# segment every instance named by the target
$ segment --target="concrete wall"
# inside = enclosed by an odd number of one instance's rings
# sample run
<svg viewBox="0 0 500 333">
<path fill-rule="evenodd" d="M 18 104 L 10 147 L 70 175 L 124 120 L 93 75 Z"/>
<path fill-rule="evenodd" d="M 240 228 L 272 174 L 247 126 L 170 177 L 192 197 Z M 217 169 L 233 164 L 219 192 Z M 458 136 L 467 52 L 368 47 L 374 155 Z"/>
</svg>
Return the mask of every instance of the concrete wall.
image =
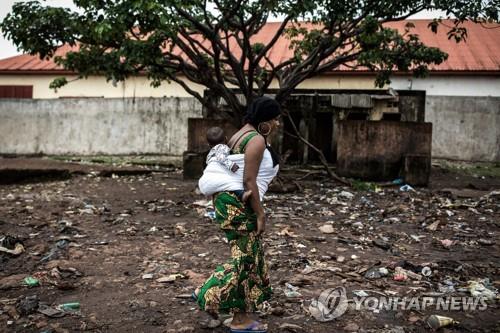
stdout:
<svg viewBox="0 0 500 333">
<path fill-rule="evenodd" d="M 187 148 L 187 118 L 201 118 L 201 106 L 179 86 L 173 83 L 155 89 L 150 86 L 145 77 L 133 78 L 124 83 L 118 83 L 117 88 L 98 77 L 73 82 L 56 92 L 47 87 L 55 76 L 43 75 L 0 75 L 0 84 L 34 84 L 34 94 L 35 100 L 0 100 L 0 153 L 21 154 L 121 154 L 144 153 L 181 155 Z M 500 76 L 444 76 L 433 75 L 424 79 L 413 79 L 401 76 L 393 78 L 392 88 L 408 89 L 408 80 L 412 80 L 412 90 L 426 90 L 425 121 L 432 122 L 434 126 L 432 155 L 436 157 L 477 161 L 500 161 Z M 310 89 L 373 89 L 373 76 L 338 76 L 332 75 L 310 79 L 301 84 L 299 88 Z M 192 86 L 199 92 L 203 91 L 202 86 Z M 64 96 L 85 97 L 89 98 L 59 98 Z M 467 93 L 474 97 L 459 96 Z"/>
<path fill-rule="evenodd" d="M 446 75 L 432 74 L 425 78 L 413 78 L 409 76 L 391 76 L 391 87 L 395 89 L 408 90 L 420 90 L 426 92 L 425 121 L 433 123 L 433 132 L 432 151 L 433 157 L 472 161 L 500 161 L 500 75 Z"/>
<path fill-rule="evenodd" d="M 500 161 L 500 97 L 470 97 L 448 96 L 426 96 L 426 122 L 433 122 L 433 130 L 432 151 L 433 157 L 437 157 L 473 161 Z"/>
<path fill-rule="evenodd" d="M 88 98 L 80 99 L 30 100 L 9 99 L 0 101 L 0 154 L 66 154 L 85 155 L 108 154 L 163 154 L 180 156 L 187 148 L 188 129 L 187 118 L 202 117 L 201 106 L 194 98 L 134 98 L 119 99 Z"/>
<path fill-rule="evenodd" d="M 429 171 L 430 164 L 432 133 L 432 124 L 428 123 L 387 121 L 344 120 L 338 122 L 337 149 L 337 173 L 342 176 L 373 180 L 392 180 L 399 177 L 403 164 L 405 156 L 414 155 L 428 157 Z"/>
</svg>

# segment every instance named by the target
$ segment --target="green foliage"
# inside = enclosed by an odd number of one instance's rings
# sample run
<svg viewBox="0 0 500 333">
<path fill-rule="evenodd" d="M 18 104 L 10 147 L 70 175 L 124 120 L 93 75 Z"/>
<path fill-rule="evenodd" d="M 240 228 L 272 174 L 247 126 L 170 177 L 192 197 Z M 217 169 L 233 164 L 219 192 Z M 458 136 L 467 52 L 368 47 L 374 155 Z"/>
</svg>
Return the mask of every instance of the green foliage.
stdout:
<svg viewBox="0 0 500 333">
<path fill-rule="evenodd" d="M 68 83 L 67 79 L 64 77 L 59 77 L 55 79 L 50 83 L 49 88 L 56 90 L 62 87 Z"/>
<path fill-rule="evenodd" d="M 373 183 L 369 182 L 365 182 L 360 180 L 353 180 L 352 183 L 352 188 L 356 190 L 357 191 L 376 191 L 377 187 L 377 185 Z"/>
<path fill-rule="evenodd" d="M 364 31 L 357 36 L 357 40 L 363 51 L 358 58 L 358 64 L 369 68 L 377 73 L 376 84 L 381 87 L 390 82 L 390 75 L 396 70 L 406 72 L 413 71 L 414 76 L 421 77 L 427 75 L 427 64 L 439 64 L 447 59 L 447 54 L 434 47 L 427 47 L 420 41 L 417 35 L 410 33 L 413 25 L 407 25 L 405 31 L 402 35 L 396 30 L 383 27 L 378 21 L 373 18 L 367 18 Z"/>
<path fill-rule="evenodd" d="M 204 86 L 226 102 L 233 111 L 233 120 L 238 124 L 247 104 L 256 96 L 266 93 L 272 81 L 277 80 L 279 87 L 276 97 L 281 102 L 304 80 L 345 65 L 352 67 L 363 66 L 376 72 L 379 87 L 388 82 L 393 71 L 405 71 L 420 76 L 425 75 L 430 64 L 438 64 L 446 59 L 446 54 L 437 49 L 423 45 L 409 24 L 402 33 L 388 28 L 383 23 L 401 20 L 412 14 L 425 10 L 440 9 L 455 17 L 454 26 L 448 29 L 448 37 L 460 42 L 467 37 L 467 31 L 459 24 L 467 19 L 483 22 L 498 21 L 498 0 L 467 1 L 463 0 L 316 0 L 248 0 L 73 0 L 79 11 L 74 13 L 67 9 L 42 5 L 39 1 L 18 2 L 0 25 L 3 34 L 17 45 L 20 50 L 44 58 L 53 57 L 60 46 L 69 45 L 74 49 L 65 56 L 54 59 L 58 64 L 84 78 L 90 75 L 104 75 L 108 81 L 118 82 L 135 75 L 146 75 L 156 87 L 167 81 L 175 81 L 210 109 L 218 110 L 212 99 L 191 89 L 186 80 Z M 270 54 L 278 38 L 289 38 L 293 56 L 274 64 Z M 267 32 L 264 43 L 254 41 L 271 15 L 283 18 L 283 24 L 275 24 L 275 30 Z M 67 82 L 59 78 L 50 85 L 58 89 Z M 241 101 L 231 87 L 237 87 L 246 99 L 246 103 Z M 441 22 L 437 19 L 428 26 L 436 33 Z"/>
</svg>

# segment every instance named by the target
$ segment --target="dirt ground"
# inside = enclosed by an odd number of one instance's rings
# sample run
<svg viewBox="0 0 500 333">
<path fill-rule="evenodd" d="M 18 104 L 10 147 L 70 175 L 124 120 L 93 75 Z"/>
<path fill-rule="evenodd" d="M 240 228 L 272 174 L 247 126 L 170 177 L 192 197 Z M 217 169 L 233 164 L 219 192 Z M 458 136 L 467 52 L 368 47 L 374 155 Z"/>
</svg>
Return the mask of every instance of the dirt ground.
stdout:
<svg viewBox="0 0 500 333">
<path fill-rule="evenodd" d="M 496 291 L 500 286 L 500 257 L 499 244 L 500 210 L 500 179 L 461 174 L 435 167 L 430 188 L 402 191 L 396 186 L 360 191 L 340 186 L 315 173 L 298 182 L 302 189 L 289 193 L 268 193 L 265 202 L 269 220 L 265 236 L 266 252 L 275 297 L 262 309 L 262 319 L 269 324 L 269 332 L 429 332 L 426 320 L 429 315 L 435 314 L 451 317 L 460 323 L 441 328 L 441 332 L 500 332 L 498 295 Z M 228 256 L 227 245 L 215 222 L 204 216 L 210 210 L 204 197 L 196 192 L 196 181 L 183 181 L 180 169 L 111 171 L 101 166 L 84 165 L 43 179 L 18 177 L 15 183 L 0 185 L 0 238 L 4 247 L 13 250 L 16 243 L 22 242 L 25 251 L 17 255 L 0 252 L 0 332 L 229 332 L 227 327 L 205 328 L 209 317 L 199 310 L 188 295 Z M 377 309 L 366 303 L 360 308 L 355 307 L 354 297 L 470 297 L 470 281 L 476 281 L 490 297 L 484 310 L 439 310 L 435 308 Z M 348 311 L 332 321 L 321 322 L 311 315 L 310 303 L 326 289 L 344 286 L 349 303 Z M 397 266 L 415 274 L 402 281 L 393 280 Z M 282 177 L 297 179 L 308 174 L 293 170 L 283 173 Z M 74 310 L 57 309 L 59 304 L 79 302 L 79 308 Z M 37 278 L 39 285 L 29 287 L 22 282 L 28 276 Z M 387 268 L 385 276 L 369 275 L 370 271 L 383 272 L 378 268 Z M 431 276 L 423 276 L 421 270 L 428 266 Z M 11 162 L 5 169 L 16 170 L 16 162 Z"/>
</svg>

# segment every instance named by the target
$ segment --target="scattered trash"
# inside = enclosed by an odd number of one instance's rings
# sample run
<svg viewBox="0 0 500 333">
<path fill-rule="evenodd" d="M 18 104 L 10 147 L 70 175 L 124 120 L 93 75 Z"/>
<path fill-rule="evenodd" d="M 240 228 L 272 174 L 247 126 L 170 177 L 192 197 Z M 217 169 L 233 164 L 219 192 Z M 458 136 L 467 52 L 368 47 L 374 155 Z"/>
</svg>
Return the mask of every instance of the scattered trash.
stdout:
<svg viewBox="0 0 500 333">
<path fill-rule="evenodd" d="M 302 295 L 299 291 L 298 293 L 299 288 L 288 283 L 285 284 L 286 288 L 284 291 L 285 296 L 288 298 L 294 298 L 301 297 Z"/>
<path fill-rule="evenodd" d="M 440 241 L 443 247 L 446 248 L 450 248 L 455 242 L 451 240 L 447 239 L 445 239 Z"/>
<path fill-rule="evenodd" d="M 185 275 L 181 274 L 171 274 L 171 275 L 164 277 L 159 278 L 155 281 L 161 283 L 167 283 L 176 281 L 178 279 L 183 279 L 187 278 Z"/>
<path fill-rule="evenodd" d="M 439 292 L 447 294 L 450 294 L 455 292 L 455 283 L 454 283 L 450 280 L 445 280 L 441 282 L 443 283 L 438 283 L 438 288 Z"/>
<path fill-rule="evenodd" d="M 28 296 L 24 298 L 17 302 L 16 307 L 16 309 L 21 316 L 28 315 L 33 313 L 36 312 L 39 304 L 39 300 L 36 294 L 31 296 Z"/>
<path fill-rule="evenodd" d="M 73 278 L 71 279 L 77 278 L 82 276 L 83 274 L 80 272 L 75 268 L 71 267 L 67 267 L 57 266 L 50 271 L 50 276 L 57 279 L 58 280 L 62 279 L 66 279 Z"/>
<path fill-rule="evenodd" d="M 423 235 L 410 235 L 411 238 L 417 242 L 421 242 L 420 241 L 421 238 L 425 238 L 427 236 Z"/>
<path fill-rule="evenodd" d="M 61 251 L 62 250 L 67 248 L 70 242 L 66 239 L 61 239 L 56 242 L 56 243 L 46 255 L 39 261 L 44 262 L 49 261 L 58 257 Z"/>
<path fill-rule="evenodd" d="M 213 207 L 213 205 L 212 200 L 199 200 L 192 203 L 194 206 L 207 207 Z"/>
<path fill-rule="evenodd" d="M 426 277 L 430 277 L 432 275 L 432 271 L 430 267 L 426 266 L 422 268 L 421 274 Z"/>
<path fill-rule="evenodd" d="M 330 234 L 335 232 L 335 231 L 332 225 L 330 224 L 326 224 L 320 227 L 319 228 L 322 233 L 326 234 Z"/>
<path fill-rule="evenodd" d="M 441 221 L 436 221 L 434 222 L 426 228 L 429 231 L 436 231 L 438 226 L 439 226 L 440 222 Z"/>
<path fill-rule="evenodd" d="M 291 228 L 287 226 L 277 233 L 280 236 L 286 236 L 294 238 L 295 238 L 299 237 L 292 231 L 288 229 Z M 315 238 L 313 238 L 310 240 L 317 241 L 321 241 L 319 237 Z M 324 241 L 324 238 L 323 239 Z"/>
<path fill-rule="evenodd" d="M 379 267 L 381 268 L 372 268 L 367 271 L 364 276 L 365 278 L 370 279 L 378 279 L 383 277 L 389 274 L 388 270 L 384 267 Z"/>
<path fill-rule="evenodd" d="M 486 246 L 490 246 L 495 244 L 496 243 L 492 240 L 489 240 L 480 238 L 480 239 L 477 240 L 478 244 Z"/>
<path fill-rule="evenodd" d="M 175 233 L 179 235 L 184 235 L 187 231 L 185 227 L 181 224 L 176 224 L 175 229 Z"/>
<path fill-rule="evenodd" d="M 220 320 L 214 319 L 206 319 L 199 322 L 201 328 L 208 329 L 213 329 L 218 327 L 222 325 L 222 323 Z"/>
<path fill-rule="evenodd" d="M 404 180 L 401 178 L 399 178 L 394 180 L 393 179 L 392 184 L 396 185 L 400 185 L 403 184 Z"/>
<path fill-rule="evenodd" d="M 209 210 L 211 211 L 207 211 L 204 215 L 204 217 L 206 217 L 212 220 L 215 220 L 216 216 L 216 214 L 214 210 Z"/>
<path fill-rule="evenodd" d="M 483 298 L 489 300 L 493 300 L 497 297 L 498 291 L 492 287 L 491 286 L 488 279 L 482 279 L 484 280 L 472 281 L 467 282 L 469 283 L 467 288 L 472 296 L 474 297 Z M 489 288 L 485 287 L 489 285 Z"/>
<path fill-rule="evenodd" d="M 443 327 L 454 324 L 458 324 L 459 323 L 452 318 L 438 315 L 432 315 L 427 318 L 426 322 L 430 328 L 436 330 Z"/>
<path fill-rule="evenodd" d="M 64 312 L 58 309 L 53 308 L 45 304 L 39 304 L 37 311 L 38 312 L 43 314 L 47 316 L 53 318 L 57 318 L 62 317 L 66 314 Z"/>
<path fill-rule="evenodd" d="M 59 309 L 63 311 L 75 311 L 80 309 L 80 303 L 78 302 L 71 302 L 67 303 L 64 303 L 57 306 L 57 309 Z"/>
<path fill-rule="evenodd" d="M 324 264 L 320 263 L 316 263 L 316 265 L 311 265 L 313 266 L 308 265 L 303 269 L 301 273 L 306 275 L 309 274 L 310 274 L 316 271 L 322 271 L 339 272 L 343 270 L 341 268 L 328 266 Z"/>
<path fill-rule="evenodd" d="M 363 228 L 363 223 L 359 221 L 356 222 L 351 225 L 356 228 L 361 229 Z"/>
<path fill-rule="evenodd" d="M 380 248 L 384 250 L 389 250 L 391 247 L 391 245 L 385 241 L 381 239 L 377 238 L 372 241 L 373 245 Z"/>
<path fill-rule="evenodd" d="M 23 281 L 26 286 L 31 287 L 35 287 L 39 285 L 39 280 L 33 277 L 29 276 L 23 280 Z"/>
<path fill-rule="evenodd" d="M 287 323 L 282 323 L 279 327 L 280 330 L 292 332 L 300 332 L 304 330 L 301 326 L 295 324 Z"/>
<path fill-rule="evenodd" d="M 343 192 L 340 192 L 338 196 L 344 199 L 348 200 L 352 200 L 354 198 L 354 194 L 346 191 L 341 191 Z"/>
<path fill-rule="evenodd" d="M 422 276 L 411 271 L 403 269 L 402 267 L 396 267 L 395 270 L 393 278 L 396 281 L 405 281 L 409 278 L 417 280 L 421 280 L 422 278 Z"/>
<path fill-rule="evenodd" d="M 408 280 L 408 275 L 404 274 L 406 273 L 398 272 L 400 273 L 394 273 L 394 278 L 393 276 L 394 281 L 404 281 Z"/>
<path fill-rule="evenodd" d="M 0 252 L 3 252 L 11 254 L 15 256 L 19 255 L 25 251 L 23 243 L 18 238 L 10 236 L 5 236 L 1 238 L 0 239 Z"/>
<path fill-rule="evenodd" d="M 117 180 L 84 177 L 90 188 L 69 182 L 52 182 L 41 185 L 16 185 L 0 188 L 0 226 L 22 240 L 26 247 L 19 257 L 0 250 L 0 267 L 6 268 L 0 280 L 0 300 L 0 314 L 7 331 L 30 329 L 40 332 L 62 329 L 51 325 L 63 322 L 81 330 L 96 330 L 109 328 L 90 307 L 83 317 L 75 314 L 100 298 L 86 292 L 94 285 L 100 290 L 111 284 L 128 288 L 134 308 L 112 309 L 113 318 L 127 315 L 155 326 L 169 324 L 161 300 L 151 300 L 150 289 L 161 288 L 166 297 L 184 308 L 184 312 L 173 309 L 168 313 L 180 322 L 167 329 L 175 331 L 219 330 L 223 318 L 200 321 L 188 321 L 199 310 L 190 293 L 204 282 L 216 264 L 220 264 L 227 254 L 218 250 L 227 247 L 228 240 L 216 225 L 208 222 L 216 216 L 210 200 L 196 201 L 202 196 L 191 191 L 192 183 L 181 184 L 181 175 L 156 172 L 148 180 L 121 175 Z M 491 305 L 485 311 L 485 318 L 493 318 L 498 295 L 497 266 L 483 254 L 494 253 L 499 244 L 497 228 L 499 195 L 485 196 L 482 188 L 469 188 L 466 196 L 444 196 L 433 188 L 399 190 L 406 183 L 398 179 L 376 190 L 345 187 L 320 178 L 320 173 L 312 182 L 307 181 L 299 193 L 266 194 L 263 205 L 270 222 L 265 234 L 267 262 L 279 297 L 270 300 L 268 306 L 260 309 L 260 315 L 280 316 L 276 331 L 328 331 L 328 325 L 307 317 L 315 312 L 332 313 L 327 302 L 312 308 L 306 307 L 312 297 L 326 289 L 343 286 L 351 298 L 390 297 L 483 298 Z M 408 330 L 445 325 L 446 321 L 435 319 L 426 324 L 428 311 L 389 311 L 380 306 L 378 314 L 365 306 L 354 316 L 356 320 L 337 321 L 334 326 L 341 330 L 363 332 L 402 333 Z M 40 300 L 51 300 L 47 305 L 40 301 L 36 307 L 23 298 L 35 292 Z M 0 235 L 1 246 L 13 252 L 17 244 Z M 374 312 L 380 326 L 375 329 L 370 325 Z M 79 305 L 61 307 L 69 300 L 80 300 Z M 88 269 L 84 276 L 70 266 Z M 488 326 L 478 321 L 478 330 L 488 330 Z M 171 186 L 179 186 L 175 194 L 166 192 Z M 196 267 L 196 273 L 187 273 L 186 267 Z M 69 294 L 56 289 L 75 288 Z M 125 192 L 132 188 L 138 189 L 132 196 Z M 24 314 L 22 319 L 16 308 L 17 303 Z M 463 315 L 450 314 L 462 322 Z M 64 321 L 51 319 L 71 315 Z M 101 265 L 103 269 L 95 270 L 90 265 Z M 285 172 L 301 173 L 293 167 Z M 201 223 L 191 223 L 196 215 Z M 11 192 L 12 201 L 4 198 Z M 155 182 L 165 184 L 155 188 Z M 112 298 L 115 291 L 107 290 Z M 409 325 L 405 329 L 395 325 Z"/>
<path fill-rule="evenodd" d="M 405 192 L 410 192 L 408 191 L 416 192 L 414 188 L 409 185 L 404 185 L 400 187 L 400 191 Z"/>
<path fill-rule="evenodd" d="M 103 245 L 107 245 L 110 243 L 107 241 L 97 241 L 90 244 L 91 245 L 96 245 L 98 246 Z"/>
</svg>

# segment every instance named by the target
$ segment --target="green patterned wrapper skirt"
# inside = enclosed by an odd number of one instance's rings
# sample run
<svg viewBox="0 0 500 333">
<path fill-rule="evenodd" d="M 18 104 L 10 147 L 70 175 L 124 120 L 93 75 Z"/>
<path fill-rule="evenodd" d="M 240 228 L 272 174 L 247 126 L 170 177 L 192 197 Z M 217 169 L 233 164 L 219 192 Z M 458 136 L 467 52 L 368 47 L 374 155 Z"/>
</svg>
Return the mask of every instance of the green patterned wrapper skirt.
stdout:
<svg viewBox="0 0 500 333">
<path fill-rule="evenodd" d="M 201 309 L 213 314 L 237 312 L 253 312 L 257 310 L 259 305 L 271 297 L 272 291 L 269 283 L 267 266 L 264 259 L 264 254 L 261 237 L 256 235 L 256 216 L 251 207 L 241 202 L 236 195 L 231 192 L 221 192 L 215 196 L 214 202 L 217 222 L 227 238 L 230 246 L 231 257 L 225 264 L 217 266 L 214 272 L 201 287 L 197 301 Z"/>
</svg>

